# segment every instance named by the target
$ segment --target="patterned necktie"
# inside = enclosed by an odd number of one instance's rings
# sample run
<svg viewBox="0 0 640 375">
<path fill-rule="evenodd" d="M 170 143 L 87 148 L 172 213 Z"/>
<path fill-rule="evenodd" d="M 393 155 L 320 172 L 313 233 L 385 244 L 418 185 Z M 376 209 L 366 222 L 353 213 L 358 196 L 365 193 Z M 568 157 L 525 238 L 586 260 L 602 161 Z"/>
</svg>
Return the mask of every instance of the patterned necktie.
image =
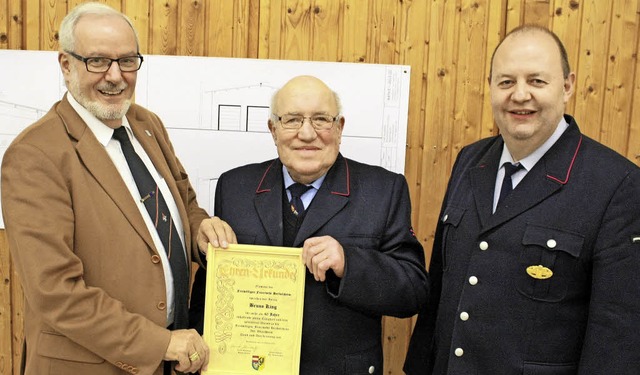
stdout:
<svg viewBox="0 0 640 375">
<path fill-rule="evenodd" d="M 305 209 L 302 201 L 300 197 L 308 190 L 313 187 L 299 183 L 295 183 L 288 187 L 291 194 L 290 207 L 293 214 L 301 218 L 304 215 Z"/>
<path fill-rule="evenodd" d="M 497 205 L 496 207 L 499 207 L 501 203 L 511 192 L 513 190 L 512 175 L 519 170 L 523 168 L 522 164 L 515 165 L 509 162 L 503 164 L 505 171 L 504 179 L 503 180 Z"/>
<path fill-rule="evenodd" d="M 114 130 L 113 138 L 120 142 L 122 150 L 130 169 L 143 202 L 155 226 L 169 259 L 174 281 L 174 321 L 173 325 L 175 329 L 183 329 L 188 327 L 189 272 L 182 243 L 171 218 L 170 212 L 161 192 L 151 174 L 135 151 L 124 126 L 122 126 Z"/>
</svg>

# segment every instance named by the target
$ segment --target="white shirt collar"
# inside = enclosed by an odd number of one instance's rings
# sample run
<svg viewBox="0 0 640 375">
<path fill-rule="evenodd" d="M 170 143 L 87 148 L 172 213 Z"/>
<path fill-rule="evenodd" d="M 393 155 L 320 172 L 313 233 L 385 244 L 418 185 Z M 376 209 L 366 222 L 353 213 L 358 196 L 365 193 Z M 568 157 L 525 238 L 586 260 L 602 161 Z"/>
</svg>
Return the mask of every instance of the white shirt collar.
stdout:
<svg viewBox="0 0 640 375">
<path fill-rule="evenodd" d="M 283 165 L 282 170 L 284 178 L 284 185 L 286 190 L 289 186 L 290 186 L 296 182 L 291 178 L 291 177 L 286 167 L 286 166 Z M 308 185 L 310 185 L 316 189 L 317 191 L 320 188 L 326 176 L 326 174 L 325 174 Z"/>
<path fill-rule="evenodd" d="M 563 116 L 560 121 L 554 132 L 541 146 L 529 155 L 518 162 L 529 172 L 544 155 L 558 140 L 569 126 Z M 514 163 L 513 159 L 506 146 L 504 143 L 502 153 L 498 167 L 500 169 L 505 162 Z"/>
<path fill-rule="evenodd" d="M 72 107 L 87 125 L 101 144 L 106 147 L 109 142 L 112 138 L 114 130 L 105 124 L 90 112 L 77 101 L 70 92 L 67 92 L 67 99 Z M 132 136 L 132 130 L 125 115 L 122 120 L 122 124 L 127 130 L 130 137 Z"/>
</svg>

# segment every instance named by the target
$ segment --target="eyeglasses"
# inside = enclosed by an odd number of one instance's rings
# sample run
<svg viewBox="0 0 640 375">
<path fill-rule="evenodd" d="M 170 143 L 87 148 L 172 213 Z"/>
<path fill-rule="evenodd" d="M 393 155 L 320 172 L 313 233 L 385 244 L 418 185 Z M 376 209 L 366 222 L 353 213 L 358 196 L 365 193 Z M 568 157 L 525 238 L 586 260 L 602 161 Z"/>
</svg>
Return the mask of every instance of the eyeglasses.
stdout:
<svg viewBox="0 0 640 375">
<path fill-rule="evenodd" d="M 105 57 L 84 57 L 70 51 L 64 51 L 79 60 L 85 63 L 88 72 L 99 73 L 107 72 L 110 68 L 112 63 L 116 62 L 122 72 L 133 72 L 140 69 L 143 61 L 143 56 L 139 54 L 134 56 L 129 56 L 121 57 L 117 59 L 113 59 Z"/>
<path fill-rule="evenodd" d="M 281 124 L 284 129 L 290 129 L 295 130 L 301 128 L 303 124 L 305 119 L 308 119 L 313 127 L 317 130 L 327 130 L 332 128 L 334 123 L 341 116 L 335 116 L 335 117 L 328 115 L 318 114 L 310 116 L 306 116 L 290 114 L 286 114 L 281 116 L 273 115 Z"/>
</svg>

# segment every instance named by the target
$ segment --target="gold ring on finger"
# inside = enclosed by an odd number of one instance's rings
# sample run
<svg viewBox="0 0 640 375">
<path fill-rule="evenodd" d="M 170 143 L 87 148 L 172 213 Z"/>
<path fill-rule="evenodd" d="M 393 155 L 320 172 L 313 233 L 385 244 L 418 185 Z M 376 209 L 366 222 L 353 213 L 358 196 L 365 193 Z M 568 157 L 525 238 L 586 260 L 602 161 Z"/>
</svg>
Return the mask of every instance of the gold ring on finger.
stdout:
<svg viewBox="0 0 640 375">
<path fill-rule="evenodd" d="M 192 362 L 198 361 L 200 358 L 199 354 L 197 351 L 189 355 L 189 360 Z"/>
</svg>

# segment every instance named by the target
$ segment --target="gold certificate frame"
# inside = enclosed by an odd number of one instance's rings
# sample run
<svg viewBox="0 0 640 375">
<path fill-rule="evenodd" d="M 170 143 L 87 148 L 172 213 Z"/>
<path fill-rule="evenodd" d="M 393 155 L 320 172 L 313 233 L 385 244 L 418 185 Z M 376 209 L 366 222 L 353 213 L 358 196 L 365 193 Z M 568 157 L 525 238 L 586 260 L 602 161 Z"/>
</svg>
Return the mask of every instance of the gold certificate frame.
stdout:
<svg viewBox="0 0 640 375">
<path fill-rule="evenodd" d="M 231 245 L 226 249 L 209 246 L 205 303 L 204 329 L 203 336 L 210 349 L 210 356 L 208 368 L 203 375 L 238 375 L 259 373 L 265 375 L 298 375 L 299 369 L 305 278 L 305 266 L 301 258 L 302 249 L 252 245 Z"/>
</svg>

